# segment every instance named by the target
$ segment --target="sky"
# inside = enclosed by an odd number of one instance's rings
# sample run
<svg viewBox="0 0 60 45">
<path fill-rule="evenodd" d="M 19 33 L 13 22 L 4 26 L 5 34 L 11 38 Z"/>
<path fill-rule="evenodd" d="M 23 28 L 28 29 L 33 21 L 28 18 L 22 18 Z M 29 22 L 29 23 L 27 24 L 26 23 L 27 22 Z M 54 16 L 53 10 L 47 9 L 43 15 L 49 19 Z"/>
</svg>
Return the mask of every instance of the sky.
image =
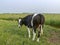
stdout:
<svg viewBox="0 0 60 45">
<path fill-rule="evenodd" d="M 0 0 L 0 13 L 60 13 L 60 0 Z"/>
</svg>

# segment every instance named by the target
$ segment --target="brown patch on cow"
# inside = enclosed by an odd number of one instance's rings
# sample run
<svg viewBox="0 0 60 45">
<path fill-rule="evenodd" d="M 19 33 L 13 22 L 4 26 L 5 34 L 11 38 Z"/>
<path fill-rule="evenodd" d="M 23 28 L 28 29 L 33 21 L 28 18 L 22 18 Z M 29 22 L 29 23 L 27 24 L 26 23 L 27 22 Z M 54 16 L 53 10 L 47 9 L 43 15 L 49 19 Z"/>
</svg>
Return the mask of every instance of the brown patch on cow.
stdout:
<svg viewBox="0 0 60 45">
<path fill-rule="evenodd" d="M 48 38 L 48 41 L 49 43 L 60 44 L 60 32 L 52 31 L 51 33 L 51 37 Z"/>
</svg>

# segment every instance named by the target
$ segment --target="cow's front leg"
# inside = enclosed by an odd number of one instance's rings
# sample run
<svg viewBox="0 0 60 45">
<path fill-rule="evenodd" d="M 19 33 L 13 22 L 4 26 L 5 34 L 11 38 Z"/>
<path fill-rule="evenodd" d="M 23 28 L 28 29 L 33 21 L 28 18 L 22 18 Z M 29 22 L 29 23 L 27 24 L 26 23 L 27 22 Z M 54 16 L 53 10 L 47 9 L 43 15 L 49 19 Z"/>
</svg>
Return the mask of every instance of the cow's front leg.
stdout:
<svg viewBox="0 0 60 45">
<path fill-rule="evenodd" d="M 28 33 L 29 39 L 31 37 L 30 33 L 30 29 L 28 28 L 27 27 L 28 31 Z"/>
</svg>

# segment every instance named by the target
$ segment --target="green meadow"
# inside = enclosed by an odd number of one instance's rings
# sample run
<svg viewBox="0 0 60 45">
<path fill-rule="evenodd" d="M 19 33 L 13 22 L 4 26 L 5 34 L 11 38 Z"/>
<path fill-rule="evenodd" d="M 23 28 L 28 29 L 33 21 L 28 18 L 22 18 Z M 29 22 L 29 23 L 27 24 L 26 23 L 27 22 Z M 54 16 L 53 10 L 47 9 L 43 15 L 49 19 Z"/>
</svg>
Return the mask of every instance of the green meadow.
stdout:
<svg viewBox="0 0 60 45">
<path fill-rule="evenodd" d="M 23 25 L 21 28 L 18 28 L 18 21 L 17 21 L 19 17 L 23 18 L 24 17 L 28 15 L 29 14 L 0 14 L 0 45 L 60 45 L 60 14 L 43 14 L 45 17 L 45 24 L 43 30 L 44 30 L 44 34 L 40 37 L 40 42 L 35 41 L 37 40 L 33 41 L 32 40 L 32 35 L 31 33 L 31 37 L 29 40 L 28 35 L 28 33 L 26 28 L 27 27 Z M 32 31 L 31 30 L 31 32 L 32 32 Z M 37 38 L 37 37 L 36 36 L 36 38 Z"/>
</svg>

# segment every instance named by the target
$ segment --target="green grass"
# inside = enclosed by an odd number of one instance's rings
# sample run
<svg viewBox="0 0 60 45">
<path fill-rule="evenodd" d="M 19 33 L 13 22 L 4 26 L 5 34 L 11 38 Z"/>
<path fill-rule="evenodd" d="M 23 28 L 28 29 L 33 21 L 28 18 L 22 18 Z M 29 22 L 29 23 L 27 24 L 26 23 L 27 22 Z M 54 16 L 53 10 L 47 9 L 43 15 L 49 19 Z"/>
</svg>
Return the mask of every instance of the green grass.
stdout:
<svg viewBox="0 0 60 45">
<path fill-rule="evenodd" d="M 60 45 L 60 28 L 59 29 L 51 26 L 49 26 L 50 24 L 49 24 L 49 21 L 53 19 L 53 20 L 56 20 L 56 22 L 55 22 L 57 26 L 57 23 L 60 19 L 58 18 L 60 15 L 55 15 L 55 16 L 52 15 L 51 16 L 47 14 L 44 14 L 45 18 L 46 18 L 46 23 L 44 23 L 49 25 L 45 25 L 43 29 L 44 30 L 44 35 L 40 37 L 40 42 L 39 43 L 38 42 L 36 42 L 36 40 L 35 41 L 32 41 L 32 36 L 31 37 L 30 39 L 28 38 L 28 33 L 26 27 L 24 25 L 21 28 L 18 28 L 18 22 L 15 19 L 18 19 L 19 17 L 23 17 L 26 16 L 26 14 L 22 14 L 20 15 L 20 14 L 10 14 L 8 15 L 8 14 L 0 14 L 0 45 Z M 13 18 L 13 20 L 9 18 Z M 56 17 L 55 19 L 53 17 Z M 53 16 L 53 17 L 52 17 Z M 57 17 L 56 16 L 57 16 Z M 3 19 L 4 18 L 4 19 Z M 60 23 L 59 23 L 60 24 Z M 54 24 L 55 25 L 55 24 Z M 31 34 L 32 35 L 32 34 Z M 37 37 L 36 37 L 37 38 Z"/>
<path fill-rule="evenodd" d="M 46 25 L 50 25 L 55 27 L 59 27 L 60 29 L 60 14 L 43 14 L 45 17 L 45 23 Z M 0 14 L 0 19 L 5 20 L 18 20 L 19 17 L 23 17 L 22 18 L 28 15 L 26 12 L 26 14 L 22 13 L 24 14 Z"/>
<path fill-rule="evenodd" d="M 45 24 L 53 26 L 58 27 L 60 28 L 60 14 L 44 14 L 46 21 L 45 19 Z"/>
<path fill-rule="evenodd" d="M 60 30 L 49 26 L 47 25 L 45 25 L 44 30 L 44 35 L 40 37 L 40 42 L 39 43 L 37 42 L 35 41 L 37 40 L 33 41 L 32 42 L 32 37 L 30 40 L 28 37 L 28 33 L 26 27 L 24 25 L 21 29 L 19 28 L 18 27 L 17 21 L 10 21 L 4 20 L 0 20 L 0 45 L 59 45 L 60 44 L 58 40 L 57 43 L 52 42 L 51 43 L 49 39 L 50 37 L 53 38 L 50 36 L 54 36 L 51 34 L 54 32 L 59 33 L 57 36 L 59 39 L 60 37 Z"/>
<path fill-rule="evenodd" d="M 17 20 L 20 16 L 22 18 L 26 16 L 27 15 L 29 14 L 0 14 L 0 19 L 5 20 Z"/>
</svg>

